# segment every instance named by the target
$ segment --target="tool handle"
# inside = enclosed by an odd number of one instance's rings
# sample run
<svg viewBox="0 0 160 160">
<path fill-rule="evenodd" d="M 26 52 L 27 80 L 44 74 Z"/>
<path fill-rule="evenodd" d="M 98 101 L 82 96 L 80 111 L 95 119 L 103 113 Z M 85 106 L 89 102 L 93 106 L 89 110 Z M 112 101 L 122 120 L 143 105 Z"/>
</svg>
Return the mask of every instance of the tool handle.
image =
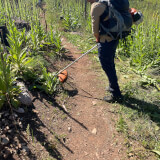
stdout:
<svg viewBox="0 0 160 160">
<path fill-rule="evenodd" d="M 97 44 L 89 50 L 85 53 L 84 53 L 78 58 L 64 68 L 57 73 L 56 75 L 60 74 L 62 72 L 68 68 L 80 59 L 94 49 L 99 45 Z"/>
</svg>

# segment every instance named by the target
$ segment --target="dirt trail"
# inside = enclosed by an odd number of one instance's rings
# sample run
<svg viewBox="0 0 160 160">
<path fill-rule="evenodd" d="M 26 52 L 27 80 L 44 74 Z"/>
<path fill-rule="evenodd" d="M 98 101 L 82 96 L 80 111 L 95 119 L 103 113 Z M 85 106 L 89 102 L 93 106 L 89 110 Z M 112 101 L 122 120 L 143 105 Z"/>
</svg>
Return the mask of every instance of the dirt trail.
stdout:
<svg viewBox="0 0 160 160">
<path fill-rule="evenodd" d="M 70 115 L 64 123 L 62 124 L 60 133 L 66 135 L 65 142 L 65 146 L 62 147 L 60 151 L 62 155 L 65 160 L 114 160 L 127 159 L 125 155 L 125 149 L 123 145 L 123 139 L 116 133 L 114 124 L 113 119 L 114 114 L 111 113 L 111 104 L 102 101 L 105 91 L 105 87 L 102 82 L 98 79 L 95 71 L 91 68 L 92 62 L 87 55 L 81 59 L 67 70 L 69 74 L 68 83 L 65 84 L 69 89 L 71 96 L 66 103 L 67 107 L 73 106 Z M 62 44 L 65 48 L 69 50 L 68 55 L 73 56 L 74 59 L 78 58 L 81 54 L 74 54 L 80 52 L 73 45 L 69 43 L 63 38 Z"/>
<path fill-rule="evenodd" d="M 3 146 L 3 151 L 6 151 L 1 155 L 4 157 L 9 157 L 5 160 L 49 160 L 53 159 L 62 160 L 128 160 L 123 142 L 123 138 L 118 135 L 115 129 L 115 120 L 117 115 L 113 111 L 113 107 L 111 104 L 107 103 L 102 100 L 105 92 L 105 88 L 104 83 L 97 77 L 102 74 L 93 68 L 93 63 L 87 55 L 86 55 L 76 63 L 67 69 L 69 76 L 68 80 L 64 84 L 64 88 L 68 94 L 58 94 L 54 98 L 43 93 L 38 90 L 31 90 L 30 93 L 32 99 L 33 105 L 25 108 L 25 114 L 15 114 L 18 127 L 18 134 L 15 134 L 12 124 L 8 126 L 10 122 L 9 118 L 9 114 L 2 113 L 0 118 L 1 122 L 5 122 L 2 127 L 4 130 L 0 132 L 4 136 L 8 136 L 7 146 Z M 74 46 L 63 39 L 63 46 L 70 51 L 64 56 L 70 61 L 77 58 L 81 55 L 79 50 L 77 50 Z M 55 65 L 59 66 L 60 64 L 64 65 L 69 61 L 57 61 Z M 49 69 L 55 69 L 53 64 Z M 7 127 L 12 129 L 6 132 Z M 66 112 L 66 107 L 68 112 Z M 1 144 L 0 151 L 2 146 Z"/>
</svg>

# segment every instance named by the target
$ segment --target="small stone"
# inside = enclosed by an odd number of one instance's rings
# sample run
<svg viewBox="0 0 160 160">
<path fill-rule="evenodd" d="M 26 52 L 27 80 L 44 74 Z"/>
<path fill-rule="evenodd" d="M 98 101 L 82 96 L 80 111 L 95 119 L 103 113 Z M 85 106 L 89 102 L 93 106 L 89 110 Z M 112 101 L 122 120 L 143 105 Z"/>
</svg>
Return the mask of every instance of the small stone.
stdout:
<svg viewBox="0 0 160 160">
<path fill-rule="evenodd" d="M 18 97 L 18 100 L 23 104 L 28 106 L 32 105 L 32 101 L 30 95 L 26 92 L 21 92 Z"/>
<path fill-rule="evenodd" d="M 96 101 L 92 101 L 93 106 L 94 106 L 98 103 Z"/>
<path fill-rule="evenodd" d="M 24 109 L 19 107 L 18 109 L 13 109 L 15 112 L 20 113 L 21 113 L 21 114 L 25 112 Z"/>
<path fill-rule="evenodd" d="M 37 110 L 33 109 L 32 111 L 35 113 L 39 113 Z"/>
<path fill-rule="evenodd" d="M 97 129 L 95 127 L 92 131 L 92 133 L 96 135 L 97 133 Z"/>
<path fill-rule="evenodd" d="M 7 145 L 9 142 L 9 138 L 7 137 L 3 138 L 2 137 L 1 144 L 3 145 Z"/>
<path fill-rule="evenodd" d="M 13 116 L 11 114 L 9 117 L 9 120 L 13 120 Z"/>
<path fill-rule="evenodd" d="M 25 152 L 29 153 L 30 150 L 29 149 L 27 146 L 22 146 L 22 151 Z"/>
<path fill-rule="evenodd" d="M 16 135 L 14 138 L 15 141 L 18 141 L 18 137 Z"/>
<path fill-rule="evenodd" d="M 25 146 L 27 144 L 25 143 L 21 143 L 22 146 Z"/>
<path fill-rule="evenodd" d="M 9 126 L 6 126 L 3 131 L 4 135 L 5 134 L 8 132 L 9 128 Z"/>
<path fill-rule="evenodd" d="M 5 113 L 4 117 L 5 115 L 5 117 L 9 116 L 9 113 Z"/>
<path fill-rule="evenodd" d="M 21 93 L 19 94 L 18 99 L 21 103 L 28 106 L 32 105 L 32 100 L 28 92 L 28 89 L 26 87 L 24 83 L 20 82 L 18 82 L 17 85 L 18 86 L 20 87 Z"/>
<path fill-rule="evenodd" d="M 15 148 L 18 152 L 19 147 L 17 146 L 15 146 Z"/>
<path fill-rule="evenodd" d="M 10 134 L 14 131 L 10 129 L 11 130 L 8 130 L 9 135 Z"/>
<path fill-rule="evenodd" d="M 13 112 L 13 115 L 16 119 L 18 116 L 18 115 L 14 113 Z M 18 108 L 18 111 L 20 109 L 21 110 L 24 108 Z"/>
<path fill-rule="evenodd" d="M 9 148 L 5 148 L 4 154 L 3 155 L 4 159 L 7 159 L 8 157 L 11 153 L 10 149 Z"/>
<path fill-rule="evenodd" d="M 6 129 L 9 130 L 9 126 L 6 126 Z"/>
<path fill-rule="evenodd" d="M 135 155 L 133 153 L 129 153 L 128 155 L 129 157 L 133 157 Z"/>
<path fill-rule="evenodd" d="M 98 160 L 99 158 L 99 156 L 97 152 L 96 151 L 96 156 Z"/>
<path fill-rule="evenodd" d="M 68 127 L 68 132 L 71 132 L 72 130 L 72 128 L 70 127 Z"/>
<path fill-rule="evenodd" d="M 89 154 L 86 152 L 84 152 L 84 155 L 87 156 Z"/>
</svg>

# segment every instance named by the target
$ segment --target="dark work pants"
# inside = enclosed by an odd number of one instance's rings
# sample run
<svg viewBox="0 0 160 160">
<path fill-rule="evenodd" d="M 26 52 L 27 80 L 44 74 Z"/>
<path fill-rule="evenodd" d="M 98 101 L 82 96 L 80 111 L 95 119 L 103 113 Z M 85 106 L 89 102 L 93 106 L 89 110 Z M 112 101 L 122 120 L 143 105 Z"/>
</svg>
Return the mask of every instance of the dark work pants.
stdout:
<svg viewBox="0 0 160 160">
<path fill-rule="evenodd" d="M 121 93 L 119 88 L 118 81 L 116 73 L 114 60 L 115 56 L 116 49 L 118 45 L 119 41 L 117 40 L 112 40 L 111 42 L 99 43 L 98 49 L 98 53 L 101 65 L 107 76 L 109 81 L 109 90 L 112 94 L 114 96 L 121 96 Z"/>
</svg>

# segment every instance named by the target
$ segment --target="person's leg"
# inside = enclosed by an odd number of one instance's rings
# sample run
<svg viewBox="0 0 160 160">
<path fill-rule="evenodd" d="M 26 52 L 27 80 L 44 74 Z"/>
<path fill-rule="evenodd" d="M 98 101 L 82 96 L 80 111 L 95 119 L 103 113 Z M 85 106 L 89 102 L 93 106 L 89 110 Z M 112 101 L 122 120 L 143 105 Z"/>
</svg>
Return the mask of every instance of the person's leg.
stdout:
<svg viewBox="0 0 160 160">
<path fill-rule="evenodd" d="M 107 76 L 109 80 L 109 90 L 112 94 L 114 97 L 118 97 L 121 96 L 121 93 L 119 88 L 118 81 L 116 73 L 114 60 L 115 56 L 116 49 L 118 45 L 119 40 L 114 40 L 114 41 L 102 43 L 99 44 L 98 52 L 100 61 L 101 63 L 101 65 Z"/>
</svg>

